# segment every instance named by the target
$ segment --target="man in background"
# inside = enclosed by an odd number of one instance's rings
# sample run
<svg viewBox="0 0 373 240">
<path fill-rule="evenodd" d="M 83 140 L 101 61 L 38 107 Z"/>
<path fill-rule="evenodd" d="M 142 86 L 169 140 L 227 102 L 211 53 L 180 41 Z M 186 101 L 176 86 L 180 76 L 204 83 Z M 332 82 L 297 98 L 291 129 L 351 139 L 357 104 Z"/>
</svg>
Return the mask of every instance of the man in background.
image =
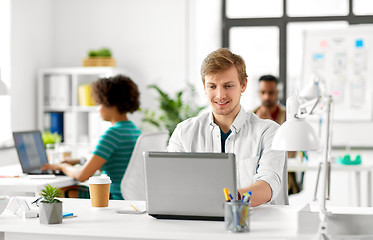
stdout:
<svg viewBox="0 0 373 240">
<path fill-rule="evenodd" d="M 262 104 L 257 108 L 253 112 L 259 117 L 263 119 L 270 119 L 276 122 L 280 125 L 285 122 L 286 118 L 286 108 L 282 104 L 278 103 L 278 91 L 277 87 L 279 80 L 275 76 L 271 75 L 264 75 L 259 78 L 259 87 L 258 94 Z M 289 193 L 299 193 L 299 187 L 296 181 L 295 173 L 288 173 L 288 177 Z M 289 158 L 295 158 L 297 152 L 289 152 L 288 155 Z"/>
<path fill-rule="evenodd" d="M 286 119 L 286 109 L 284 105 L 279 104 L 277 100 L 278 96 L 278 91 L 277 87 L 278 83 L 278 79 L 272 75 L 264 75 L 259 78 L 259 87 L 258 94 L 262 104 L 257 108 L 253 112 L 259 117 L 263 119 L 270 119 L 276 122 L 281 125 Z"/>
</svg>

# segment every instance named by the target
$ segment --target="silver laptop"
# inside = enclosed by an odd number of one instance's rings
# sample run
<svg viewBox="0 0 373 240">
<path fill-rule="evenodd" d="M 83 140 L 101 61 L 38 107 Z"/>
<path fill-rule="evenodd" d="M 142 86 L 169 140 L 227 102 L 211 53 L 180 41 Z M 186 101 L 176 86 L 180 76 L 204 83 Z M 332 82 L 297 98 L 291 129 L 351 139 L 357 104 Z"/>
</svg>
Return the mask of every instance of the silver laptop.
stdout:
<svg viewBox="0 0 373 240">
<path fill-rule="evenodd" d="M 227 187 L 234 197 L 237 197 L 236 180 L 236 172 L 235 155 L 232 153 L 182 153 L 160 152 L 144 152 L 145 170 L 146 198 L 148 214 L 156 218 L 173 219 L 208 220 L 224 220 L 224 205 L 225 199 L 223 189 Z"/>
</svg>

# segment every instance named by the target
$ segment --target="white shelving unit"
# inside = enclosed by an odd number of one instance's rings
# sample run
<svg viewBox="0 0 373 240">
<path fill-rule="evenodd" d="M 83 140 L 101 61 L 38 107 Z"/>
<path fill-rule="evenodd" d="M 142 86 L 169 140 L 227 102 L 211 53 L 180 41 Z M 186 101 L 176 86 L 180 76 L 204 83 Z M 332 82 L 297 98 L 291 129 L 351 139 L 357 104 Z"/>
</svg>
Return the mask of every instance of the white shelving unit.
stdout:
<svg viewBox="0 0 373 240">
<path fill-rule="evenodd" d="M 82 145 L 89 146 L 95 146 L 99 137 L 111 124 L 102 120 L 96 106 L 79 106 L 78 89 L 80 85 L 86 84 L 90 84 L 95 81 L 100 77 L 107 77 L 114 76 L 118 74 L 125 74 L 125 70 L 109 67 L 75 67 L 71 68 L 60 68 L 40 69 L 38 77 L 38 126 L 41 131 L 50 129 L 50 113 L 58 112 L 63 114 L 64 142 L 69 145 L 78 146 Z"/>
</svg>

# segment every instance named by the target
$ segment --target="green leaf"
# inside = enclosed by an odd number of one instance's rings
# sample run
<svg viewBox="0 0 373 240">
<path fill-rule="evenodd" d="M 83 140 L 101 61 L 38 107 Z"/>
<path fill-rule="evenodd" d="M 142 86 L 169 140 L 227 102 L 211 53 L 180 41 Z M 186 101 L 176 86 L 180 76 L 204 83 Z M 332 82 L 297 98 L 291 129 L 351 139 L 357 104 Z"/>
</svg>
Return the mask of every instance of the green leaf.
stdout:
<svg viewBox="0 0 373 240">
<path fill-rule="evenodd" d="M 56 199 L 56 197 L 60 197 L 62 193 L 61 189 L 56 187 L 54 187 L 48 184 L 48 185 L 45 186 L 45 189 L 42 190 L 40 194 L 41 198 L 42 196 L 43 198 L 42 202 L 45 203 L 53 203 L 60 202 L 60 200 Z"/>
<path fill-rule="evenodd" d="M 111 50 L 107 48 L 102 48 L 97 51 L 97 56 L 102 57 L 111 57 L 112 55 Z"/>
<path fill-rule="evenodd" d="M 53 144 L 61 142 L 62 138 L 58 133 L 52 133 L 49 131 L 47 131 L 42 133 L 42 139 L 45 147 L 48 144 Z"/>
<path fill-rule="evenodd" d="M 197 115 L 206 106 L 199 106 L 194 102 L 196 93 L 192 84 L 188 84 L 186 89 L 180 91 L 175 94 L 175 98 L 171 98 L 169 94 L 163 90 L 158 87 L 158 86 L 154 84 L 147 87 L 153 89 L 158 93 L 159 112 L 144 110 L 144 116 L 142 121 L 150 124 L 160 129 L 167 129 L 171 135 L 176 127 L 178 123 L 179 123 L 189 118 Z M 192 98 L 188 102 L 183 99 L 184 94 L 189 91 Z"/>
</svg>

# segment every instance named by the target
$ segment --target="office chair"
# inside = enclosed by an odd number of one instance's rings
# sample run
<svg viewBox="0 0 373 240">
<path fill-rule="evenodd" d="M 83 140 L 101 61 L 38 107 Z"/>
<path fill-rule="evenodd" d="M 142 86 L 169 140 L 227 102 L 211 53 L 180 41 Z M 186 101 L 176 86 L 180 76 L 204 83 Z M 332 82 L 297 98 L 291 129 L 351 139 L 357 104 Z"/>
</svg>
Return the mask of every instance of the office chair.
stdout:
<svg viewBox="0 0 373 240">
<path fill-rule="evenodd" d="M 159 131 L 161 132 L 142 133 L 137 140 L 128 166 L 124 175 L 121 182 L 121 191 L 122 195 L 125 200 L 146 200 L 145 189 L 145 181 L 144 168 L 143 151 L 166 151 L 169 137 L 168 131 Z"/>
</svg>

